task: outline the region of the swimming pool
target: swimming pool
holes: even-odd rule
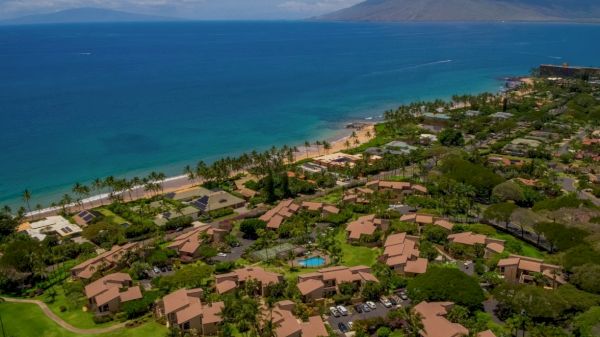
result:
[[[322,266],[326,264],[326,260],[323,257],[317,256],[313,257],[311,257],[307,259],[301,260],[298,261],[299,265],[303,267],[318,267]]]

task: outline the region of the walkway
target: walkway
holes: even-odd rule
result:
[[[9,298],[2,298],[5,302],[35,304],[39,306],[45,315],[56,323],[63,328],[71,332],[78,334],[98,334],[105,333],[117,330],[125,327],[127,322],[121,323],[104,328],[88,329],[82,329],[74,327],[60,318],[44,303],[40,301],[36,300],[21,299]]]

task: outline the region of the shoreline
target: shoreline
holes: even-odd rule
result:
[[[326,138],[326,141],[331,143],[330,153],[341,151],[346,149],[344,144],[350,137],[352,132],[356,132],[357,138],[361,144],[373,138],[375,134],[374,129],[375,122],[371,120],[362,120],[355,118],[340,123],[338,127],[333,129],[332,135]],[[168,177],[158,183],[162,186],[163,194],[189,189],[201,183],[199,179],[190,180],[187,175],[183,174]],[[68,212],[73,212],[92,209],[98,207],[111,203],[110,193],[105,193],[97,194],[81,200],[81,203],[74,202],[69,204],[64,207]],[[325,154],[324,150],[318,149],[313,145],[306,150],[304,144],[296,146],[298,150],[294,155],[295,162],[316,157]],[[48,207],[38,210],[34,210],[25,213],[25,217],[30,220],[34,220],[58,214],[62,211],[63,206],[56,206],[54,207]],[[135,186],[131,191],[132,199],[129,198],[129,192],[122,192],[124,201],[132,201],[146,198],[150,195],[144,190],[144,186]],[[347,128],[346,126],[352,123],[361,123],[366,125],[361,131],[354,128]],[[367,137],[366,133],[370,131],[371,137]],[[352,142],[352,147],[357,145]]]

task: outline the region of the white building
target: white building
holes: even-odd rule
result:
[[[77,225],[69,222],[68,220],[61,216],[48,216],[46,219],[34,222],[22,224],[19,228],[20,231],[26,231],[32,238],[36,238],[41,241],[49,234],[57,234],[61,237],[68,237],[78,235],[83,230]]]

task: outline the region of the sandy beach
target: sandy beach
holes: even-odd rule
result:
[[[363,123],[363,127],[359,129],[351,128],[346,128],[341,131],[342,135],[330,141],[331,147],[327,152],[333,153],[348,149],[346,142],[349,141],[351,145],[350,148],[355,147],[372,139],[375,134],[375,128],[374,124]],[[170,177],[160,182],[162,187],[163,193],[168,193],[185,190],[193,187],[203,182],[198,179],[190,180],[187,175],[180,175],[178,176]],[[69,213],[80,211],[83,209],[90,209],[111,203],[110,193],[104,193],[81,200],[81,204],[75,203],[71,203],[65,207]],[[309,147],[302,146],[297,146],[298,150],[295,154],[296,161],[317,157],[327,153],[322,146],[313,145]],[[62,207],[57,206],[29,212],[25,215],[28,220],[34,220],[61,213]],[[143,186],[136,186],[130,192],[126,192],[122,194],[124,201],[131,201],[149,197],[152,195],[145,191]],[[357,137],[351,136],[354,131]],[[358,145],[355,141],[358,140]]]

